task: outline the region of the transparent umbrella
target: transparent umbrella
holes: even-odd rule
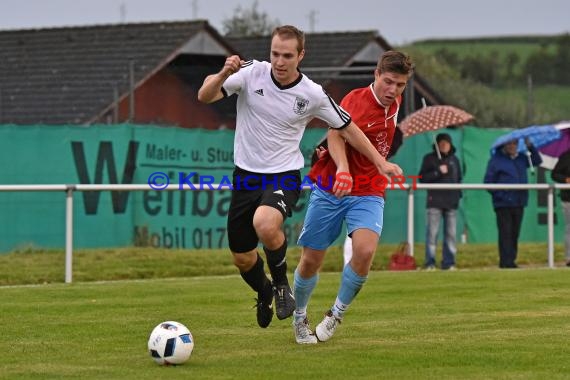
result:
[[[491,154],[495,154],[496,151],[509,142],[516,140],[518,143],[517,149],[519,153],[522,153],[527,155],[530,165],[531,170],[534,171],[534,167],[532,165],[530,155],[526,145],[526,141],[529,140],[534,147],[538,149],[561,138],[561,131],[552,125],[543,125],[541,126],[532,126],[514,130],[497,138],[491,146]]]

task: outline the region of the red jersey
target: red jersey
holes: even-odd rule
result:
[[[388,155],[393,140],[401,98],[400,96],[388,107],[384,107],[374,93],[371,85],[367,87],[355,89],[345,96],[339,105],[348,112],[355,123],[365,134],[383,157]],[[347,143],[346,150],[350,172],[354,181],[351,195],[361,196],[372,195],[384,196],[385,184],[385,179],[381,178],[380,174],[374,164],[363,155]],[[332,192],[332,184],[330,180],[335,178],[337,167],[330,155],[327,151],[314,165],[308,174],[309,178],[324,190]]]

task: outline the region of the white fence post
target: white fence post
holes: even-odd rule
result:
[[[72,270],[73,248],[73,193],[75,186],[71,185],[68,185],[66,191],[66,217],[65,224],[66,228],[65,239],[65,283],[72,283]]]
[[[554,186],[551,185],[548,189],[547,198],[547,206],[548,204],[547,213],[548,235],[548,264],[550,268],[554,268]]]
[[[414,257],[414,187],[410,186],[408,190],[408,200],[407,231],[407,239],[409,246],[409,254]]]

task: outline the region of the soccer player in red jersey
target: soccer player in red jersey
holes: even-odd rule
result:
[[[384,192],[387,180],[368,159],[348,145],[337,131],[330,129],[328,133],[328,151],[323,154],[311,169],[309,176],[316,184],[311,194],[302,232],[298,242],[303,248],[302,255],[294,276],[294,293],[296,304],[293,326],[297,343],[306,344],[330,339],[343,318],[346,311],[365,282],[377,247],[383,224]],[[371,85],[351,91],[341,102],[341,107],[350,113],[353,120],[384,158],[388,155],[394,136],[399,108],[402,100],[401,96],[413,71],[413,63],[407,55],[396,51],[387,51],[380,58],[374,74],[374,81]],[[351,260],[344,268],[340,287],[335,302],[312,334],[307,317],[307,304],[318,279],[318,272],[322,264],[327,249],[336,239],[341,231],[344,220],[347,224],[347,231],[353,241],[353,255]],[[331,186],[330,179],[346,183],[350,176],[354,179],[348,192],[341,192],[342,186]]]

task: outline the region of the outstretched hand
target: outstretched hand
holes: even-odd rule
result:
[[[228,76],[233,74],[239,71],[241,67],[241,66],[244,62],[238,55],[234,55],[229,57],[228,57],[225,62],[224,66],[221,71],[224,74]]]
[[[388,177],[393,176],[400,176],[403,174],[403,170],[396,164],[386,161],[384,161],[381,165],[377,167],[378,171],[382,174]]]
[[[320,146],[316,148],[315,151],[316,154],[318,159],[322,158],[326,153],[327,151],[327,149],[321,146]]]

